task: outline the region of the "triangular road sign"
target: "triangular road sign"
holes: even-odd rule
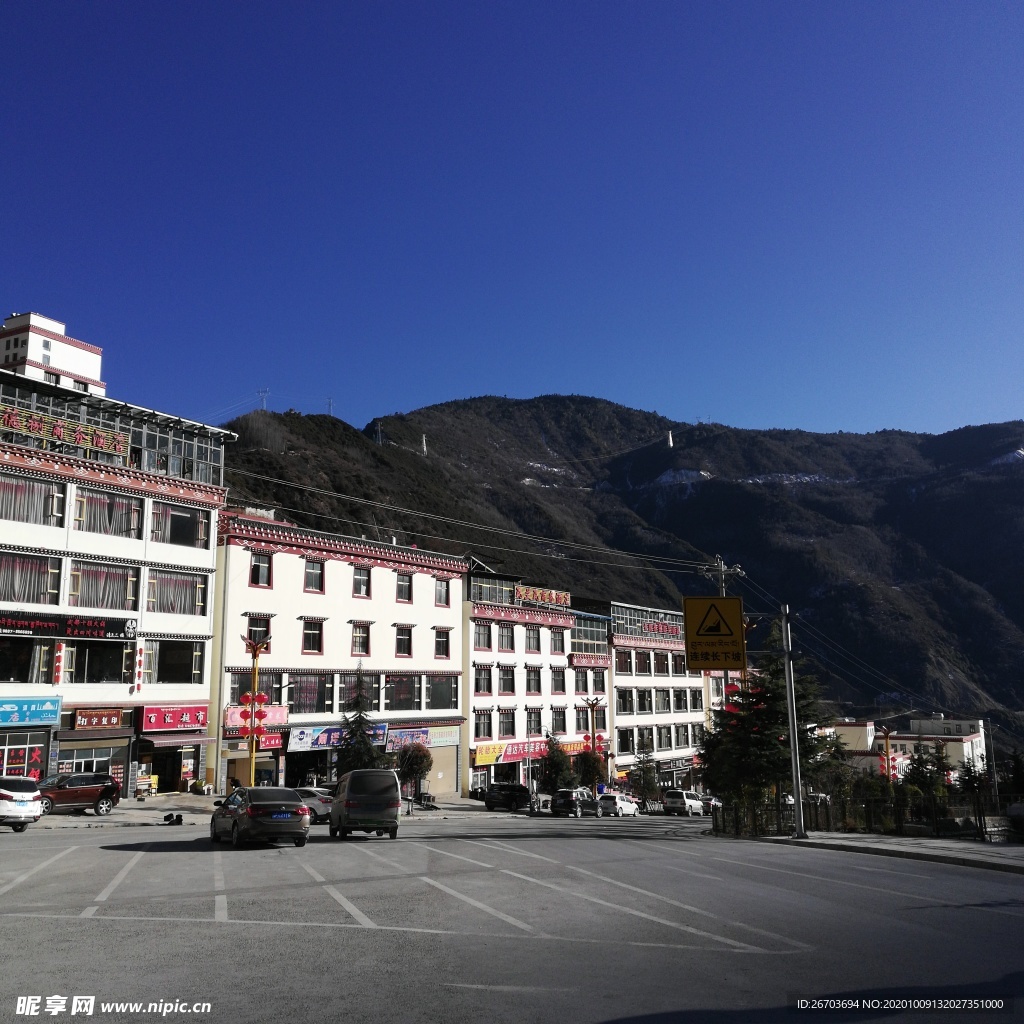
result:
[[[735,635],[731,627],[715,604],[710,604],[696,632],[696,637],[731,637]]]

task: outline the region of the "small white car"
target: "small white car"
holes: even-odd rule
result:
[[[630,797],[621,793],[604,793],[598,798],[604,814],[618,817],[639,815],[639,807]]]
[[[700,796],[695,792],[670,789],[665,791],[662,796],[663,811],[667,815],[704,815],[704,808]]]
[[[0,776],[0,824],[9,826],[16,832],[24,832],[29,823],[37,822],[42,815],[42,805],[40,793],[36,781],[32,778],[16,776]]]

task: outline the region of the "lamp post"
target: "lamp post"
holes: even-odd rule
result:
[[[587,707],[589,716],[589,726],[590,750],[596,753],[596,730],[595,726],[596,714],[597,709],[604,706],[603,702],[603,698],[595,697],[585,699],[582,703]],[[597,796],[596,788],[597,783],[592,783],[592,795]]]
[[[259,692],[258,685],[258,668],[259,656],[269,648],[271,637],[269,633],[264,637],[257,640],[241,635],[246,651],[252,657],[251,686],[250,693],[239,696],[242,704],[247,705],[242,712],[243,720],[247,720],[252,725],[243,725],[240,732],[243,737],[247,737],[249,746],[249,787],[255,786],[255,771],[257,738],[265,733],[265,728],[262,724],[268,713],[261,707],[267,700],[266,695]]]

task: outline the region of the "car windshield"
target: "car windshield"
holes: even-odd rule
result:
[[[256,804],[286,802],[301,803],[301,798],[295,790],[282,787],[256,787],[249,789],[248,794],[251,803]]]
[[[70,775],[66,774],[61,774],[57,775],[52,775],[45,778],[37,784],[41,787],[52,787],[60,784],[70,778]]]
[[[0,779],[0,787],[10,792],[33,793],[38,789],[36,783],[33,779],[21,777],[4,777]]]
[[[574,795],[574,791],[565,789],[556,792],[556,797],[571,797]]]

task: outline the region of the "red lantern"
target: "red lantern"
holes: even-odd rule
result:
[[[245,705],[249,705],[252,701],[252,697],[251,693],[247,692],[243,692],[239,698],[241,704]]]
[[[256,702],[261,705],[269,700],[268,695],[262,692],[257,692],[255,696]]]

